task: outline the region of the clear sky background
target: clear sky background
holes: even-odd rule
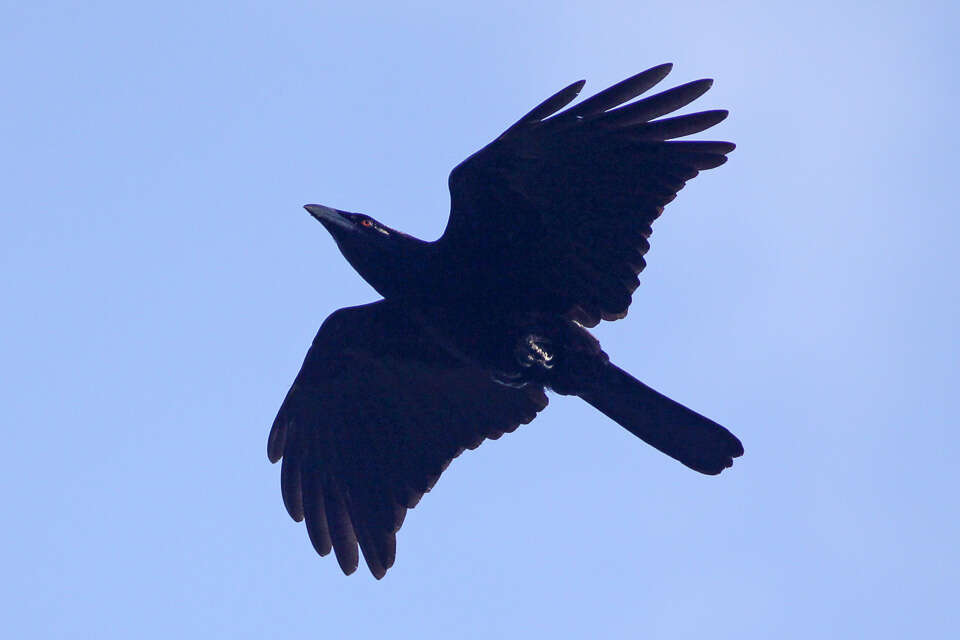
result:
[[[3,215],[0,219],[0,416],[3,438],[0,615],[8,638],[181,638],[350,637],[948,638],[958,625],[958,320],[957,198],[958,12],[957,3],[761,2],[486,2],[265,2],[4,2],[0,11],[0,177]],[[332,558],[319,559],[280,503],[278,468],[265,460],[266,432],[318,326],[332,310],[377,298],[300,206],[310,201],[367,213],[420,237],[437,238],[446,223],[448,170],[549,94],[583,77],[586,95],[665,60],[677,63],[664,87],[706,76],[717,82],[696,108],[730,108],[732,116],[708,135],[739,144],[727,165],[693,180],[657,223],[646,270],[628,319],[596,330],[616,362],[653,386],[730,427],[745,443],[746,455],[719,478],[701,476],[649,448],[579,400],[557,397],[535,423],[459,458],[404,523],[395,567],[378,583],[364,568],[346,579]]]

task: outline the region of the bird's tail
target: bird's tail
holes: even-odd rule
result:
[[[704,474],[714,475],[731,466],[734,459],[744,453],[743,447],[738,438],[725,428],[648,387],[611,363],[602,367],[598,380],[589,389],[578,393],[583,399],[645,442],[689,467]]]

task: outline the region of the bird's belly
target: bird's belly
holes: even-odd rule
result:
[[[418,320],[453,357],[487,370],[495,381],[509,386],[520,387],[530,384],[549,386],[562,393],[566,393],[567,380],[573,363],[579,370],[587,363],[605,363],[608,359],[596,338],[580,325],[557,314],[534,312],[500,311],[494,308],[471,308],[445,305],[437,308],[420,307],[417,311]]]

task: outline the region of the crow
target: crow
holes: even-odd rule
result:
[[[434,484],[453,458],[534,419],[548,405],[546,391],[578,396],[647,443],[702,474],[719,474],[744,452],[740,441],[724,427],[655,391],[613,364],[587,328],[625,316],[644,267],[652,223],[690,178],[724,163],[735,145],[728,142],[674,140],[721,123],[728,111],[714,110],[662,118],[705,94],[713,81],[700,79],[633,102],[667,75],[673,66],[667,63],[646,70],[560,112],[580,94],[584,80],[569,85],[534,108],[492,142],[454,168],[449,177],[451,211],[445,233],[435,242],[423,241],[389,227],[367,215],[311,204],[304,208],[327,229],[350,264],[383,298],[374,303],[337,310],[323,322],[277,415],[268,438],[269,461],[281,460],[281,491],[286,510],[295,521],[305,520],[310,541],[321,557],[333,550],[344,573],[350,575],[359,564],[358,546],[372,574],[379,580],[394,563],[397,533],[407,513]]]

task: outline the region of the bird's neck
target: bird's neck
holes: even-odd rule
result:
[[[402,250],[380,253],[373,259],[350,259],[351,263],[361,276],[385,298],[417,298],[430,295],[436,291],[440,274],[438,253],[434,244],[408,236],[403,239]]]

